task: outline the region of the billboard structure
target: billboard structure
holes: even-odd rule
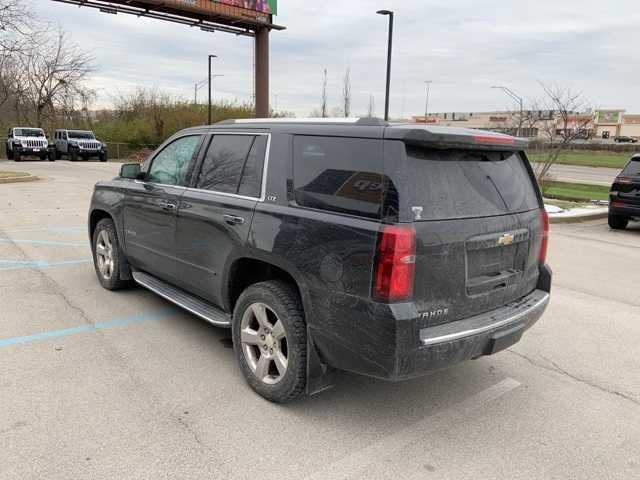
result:
[[[286,28],[273,23],[273,18],[277,13],[277,0],[52,0],[58,2],[96,9],[103,13],[112,14],[127,14],[177,23],[209,32],[220,31],[242,36],[255,37],[255,87],[256,117],[269,117],[269,31],[274,30],[282,30]]]

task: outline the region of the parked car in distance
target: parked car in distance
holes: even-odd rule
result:
[[[610,191],[610,197],[608,223],[612,229],[626,229],[630,220],[640,219],[640,154],[636,154],[630,160],[619,176],[615,179]]]
[[[97,158],[102,162],[106,162],[108,158],[107,148],[106,144],[97,139],[92,131],[81,130],[59,129],[54,132],[55,152],[56,159],[60,159],[66,155],[71,161],[75,161],[79,159],[87,160],[90,158]]]
[[[614,141],[618,143],[637,143],[638,139],[633,137],[625,136],[616,136],[615,138],[614,136]]]
[[[12,159],[17,162],[21,161],[24,157],[31,156],[36,156],[43,160],[48,158],[48,141],[44,132],[41,128],[25,127],[14,127],[9,129],[5,146],[6,157],[10,160]]]
[[[491,132],[417,125],[391,125],[379,119],[335,120],[252,119],[231,121],[184,130],[171,137],[143,164],[123,164],[119,178],[96,183],[87,221],[96,273],[102,286],[115,291],[134,281],[217,326],[231,328],[237,361],[249,386],[270,401],[283,402],[330,387],[333,371],[344,370],[392,381],[408,379],[464,361],[496,353],[519,341],[523,333],[540,318],[550,299],[551,271],[547,265],[548,217],[521,139]]]

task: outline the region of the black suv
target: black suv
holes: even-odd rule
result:
[[[631,159],[619,176],[615,179],[610,192],[609,218],[608,222],[611,229],[625,229],[630,219],[636,218],[640,219],[640,154],[636,154]]]
[[[394,381],[407,379],[466,360],[494,353],[518,342],[523,332],[539,319],[550,300],[551,272],[546,263],[548,219],[521,140],[504,135],[480,131],[412,125],[391,125],[375,118],[350,121],[300,121],[279,119],[226,121],[215,125],[184,130],[170,138],[142,165],[123,165],[119,178],[96,184],[89,215],[89,230],[97,275],[104,288],[118,289],[132,280],[215,325],[231,328],[237,359],[248,384],[270,401],[283,402],[327,388],[337,369]]]

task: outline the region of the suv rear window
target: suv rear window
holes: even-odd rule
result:
[[[628,176],[640,176],[640,158],[633,158],[628,164],[623,171],[622,174]]]
[[[402,179],[394,179],[395,183],[405,189],[412,207],[422,208],[422,220],[435,220],[492,216],[528,211],[539,207],[538,196],[524,159],[518,153],[465,150],[441,150],[412,146],[406,146],[407,161],[405,168],[397,170]]]
[[[390,188],[390,181],[383,173],[383,157],[382,140],[340,137],[296,136],[294,140],[294,193],[296,203],[301,206],[376,219],[381,218],[383,202]]]

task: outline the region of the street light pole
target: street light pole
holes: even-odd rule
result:
[[[212,124],[212,59],[217,57],[217,55],[209,55],[208,58],[208,125]]]
[[[506,93],[506,94],[517,102],[518,102],[520,110],[520,116],[518,124],[517,134],[518,138],[521,134],[521,131],[523,115],[523,98],[518,95],[512,90],[505,86],[492,86],[491,88],[495,89],[499,89]]]
[[[391,74],[392,51],[393,43],[394,14],[394,12],[387,10],[380,10],[375,13],[380,15],[389,16],[389,28],[388,41],[387,64],[386,85],[385,108],[385,121],[389,121],[389,108],[390,96]]]
[[[430,86],[432,82],[431,80],[427,80],[426,82],[425,80],[426,88],[426,94],[425,113],[425,125],[427,122],[428,112],[429,102]]]

